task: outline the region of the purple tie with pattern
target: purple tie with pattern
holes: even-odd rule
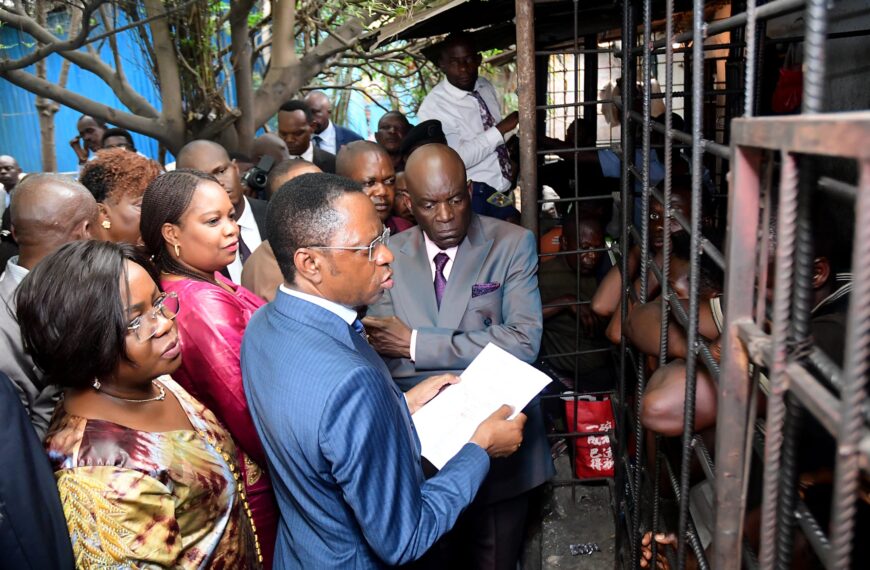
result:
[[[443,295],[447,285],[447,281],[444,275],[444,269],[450,257],[445,253],[441,252],[434,256],[435,269],[434,286],[435,290],[436,302],[439,309]]]
[[[487,129],[494,127],[496,124],[495,120],[479,91],[475,90],[470,94],[477,100],[479,105],[481,118],[484,128]],[[511,180],[511,166],[506,145],[501,144],[496,147],[496,151],[500,167],[503,177],[507,180]]]

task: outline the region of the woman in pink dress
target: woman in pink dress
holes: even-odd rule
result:
[[[276,536],[278,511],[266,467],[266,457],[248,409],[242,383],[240,349],[244,331],[251,316],[265,302],[254,294],[223,277],[219,272],[233,261],[238,249],[239,229],[234,217],[234,209],[225,190],[212,176],[197,171],[183,169],[161,175],[148,186],[142,202],[141,232],[143,240],[161,274],[161,285],[165,291],[177,293],[181,307],[177,320],[182,349],[182,365],[173,377],[194,397],[205,404],[229,430],[238,448],[245,486],[266,568],[271,566]]]

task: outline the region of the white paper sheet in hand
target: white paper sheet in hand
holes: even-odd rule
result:
[[[461,382],[448,387],[414,414],[413,419],[422,447],[422,455],[440,470],[468,442],[481,422],[487,418],[503,404],[513,407],[515,417],[550,381],[549,377],[490,342],[461,375]]]

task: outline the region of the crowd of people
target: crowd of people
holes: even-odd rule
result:
[[[624,331],[620,305],[625,282],[638,289],[641,248],[628,250],[629,276],[615,267],[606,242],[612,210],[607,200],[559,200],[547,210],[557,217],[540,240],[519,226],[512,194],[517,182],[516,112],[503,117],[493,85],[477,74],[482,60],[468,36],[457,34],[443,42],[439,64],[444,77],[420,106],[416,127],[399,110],[383,114],[372,142],[332,122],[330,98],[318,90],[283,104],[277,114],[277,132],[257,136],[250,156],[233,154],[214,141],[194,140],[183,146],[169,170],[137,152],[130,133],[83,115],[71,145],[79,160],[78,180],[40,172],[23,176],[13,156],[0,156],[4,236],[0,248],[0,383],[4,410],[3,441],[20,458],[0,488],[7,505],[38,501],[19,511],[12,534],[21,538],[7,552],[33,567],[314,568],[516,568],[524,540],[531,493],[555,474],[547,432],[552,420],[536,398],[516,418],[506,405],[483,422],[460,452],[439,471],[424,460],[411,415],[453,382],[489,342],[548,372],[560,390],[611,390],[615,377],[610,347],[624,336],[647,356],[652,376],[642,404],[641,422],[660,435],[681,434],[686,359],[694,357],[678,324],[670,325],[667,364],[658,368],[662,312],[655,272],[649,271],[648,303],[630,305]],[[608,194],[614,179],[613,157],[603,152],[569,153],[541,174],[562,198]],[[831,344],[829,357],[842,359],[842,321],[848,296],[825,240],[819,240],[814,324]],[[652,262],[661,265],[666,225],[671,231],[669,289],[686,300],[689,238],[654,199],[649,214]],[[716,354],[722,328],[722,271],[703,265],[701,334]],[[715,429],[715,389],[701,367],[695,429]],[[688,217],[692,205],[685,176],[674,178],[671,209]],[[589,138],[575,123],[566,135],[568,146]]]

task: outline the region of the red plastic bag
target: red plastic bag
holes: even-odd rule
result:
[[[772,97],[772,110],[778,114],[785,114],[799,111],[802,99],[803,79],[799,50],[792,43],[786,54],[783,66],[780,71],[780,75]]]
[[[784,68],[780,70],[780,76],[772,97],[772,110],[776,113],[781,114],[790,113],[799,110],[801,104],[803,83],[802,70],[799,68]]]
[[[575,474],[580,479],[587,479],[609,477],[614,477],[614,458],[608,434],[601,435],[579,436],[575,438]],[[609,397],[578,396],[576,404],[576,417],[574,397],[564,397],[568,427],[574,427],[576,432],[605,432],[613,429],[614,423],[613,411]]]

